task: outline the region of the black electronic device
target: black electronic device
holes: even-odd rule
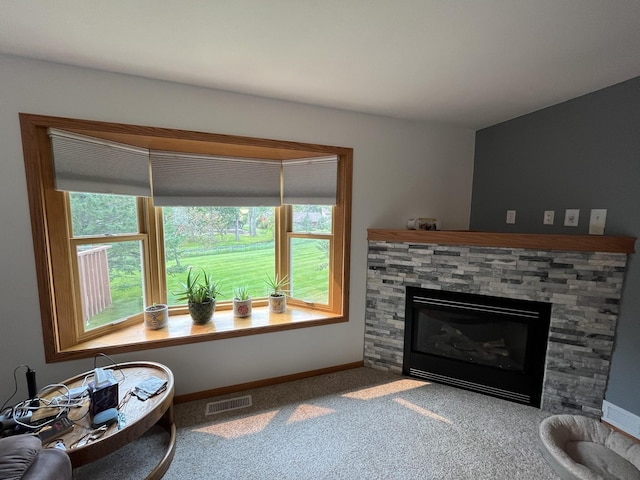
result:
[[[91,400],[91,413],[94,415],[108,409],[117,407],[119,395],[118,383],[113,384],[108,384],[99,388],[90,388],[89,392]]]
[[[39,401],[37,398],[38,388],[37,390],[36,375],[36,371],[27,366],[26,378],[28,390],[29,399],[31,399],[30,406],[35,407],[39,405]]]
[[[34,399],[37,395],[37,391],[36,375],[36,371],[27,366],[28,369],[26,373],[26,378],[28,390],[29,399]]]
[[[14,381],[16,381],[16,393],[18,388],[15,374],[18,368],[23,367],[27,367],[26,378],[29,400],[3,410],[0,414],[0,436],[6,436],[23,432],[30,429],[33,412],[31,407],[37,407],[39,404],[38,393],[35,370],[27,365],[21,365],[14,370]]]
[[[43,427],[38,433],[39,436],[43,444],[66,433],[75,427],[73,423],[66,415],[62,415],[54,421]]]

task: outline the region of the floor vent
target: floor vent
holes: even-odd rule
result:
[[[239,397],[213,402],[207,403],[205,415],[211,415],[220,413],[239,409],[248,407],[252,405],[252,398],[250,394],[245,396]]]

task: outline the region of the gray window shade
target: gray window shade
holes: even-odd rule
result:
[[[279,161],[275,161],[187,154],[171,152],[150,151],[154,205],[160,206],[280,206],[280,173],[281,165]]]
[[[59,130],[49,129],[53,153],[55,185],[57,190],[144,196],[153,196],[155,206],[276,206],[282,203],[297,204],[335,205],[337,182],[337,156],[282,161],[192,154],[176,152],[149,151],[145,149]]]
[[[140,196],[150,196],[149,165],[148,150],[77,134],[53,129],[49,129],[53,153],[55,186],[56,190],[98,193],[118,194]]]
[[[283,162],[283,203],[291,204],[336,205],[337,177],[337,157],[333,157],[313,158]]]

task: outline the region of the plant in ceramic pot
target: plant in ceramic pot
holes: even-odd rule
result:
[[[144,312],[144,320],[145,326],[149,329],[153,330],[160,329],[166,326],[168,322],[168,306],[165,304],[159,304],[153,303],[152,305],[145,307]]]
[[[285,289],[289,282],[287,274],[281,277],[277,274],[272,275],[274,276],[270,276],[265,279],[265,284],[267,285],[268,289],[269,308],[272,313],[282,313],[286,311],[286,307],[287,289]]]
[[[234,288],[233,311],[235,317],[239,317],[241,318],[250,316],[252,311],[252,300],[249,294],[248,287],[244,286]]]
[[[189,268],[186,281],[181,283],[183,291],[176,293],[178,301],[187,300],[189,311],[194,324],[205,324],[210,321],[214,313],[217,295],[220,295],[219,283],[214,281],[212,275],[208,273],[201,267],[202,272],[194,274],[192,268]]]

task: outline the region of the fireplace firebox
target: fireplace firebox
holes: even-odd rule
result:
[[[531,301],[448,291],[434,290],[408,286],[406,290],[405,333],[403,367],[404,374],[444,383],[540,408],[543,379],[551,310],[551,304]]]

